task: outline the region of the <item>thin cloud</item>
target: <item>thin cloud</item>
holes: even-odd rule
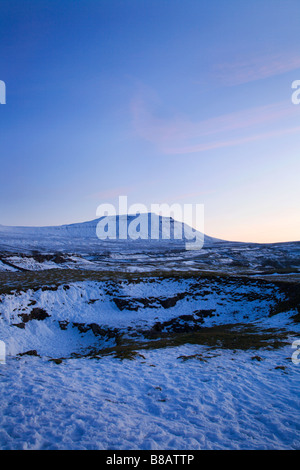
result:
[[[121,186],[123,187],[119,187],[107,189],[102,191],[96,192],[88,196],[91,197],[89,198],[100,200],[110,200],[118,197],[123,194],[128,194],[132,192],[135,188],[128,186]]]
[[[217,142],[212,142],[207,144],[203,144],[185,147],[179,148],[173,148],[165,149],[165,153],[170,154],[178,154],[197,153],[205,151],[219,148],[230,147],[252,142],[269,138],[298,133],[300,133],[300,126],[297,127],[272,131],[258,134],[247,137],[225,141]]]
[[[285,119],[298,118],[298,110],[288,102],[281,102],[231,113],[196,122],[192,121],[186,116],[179,115],[169,118],[157,117],[155,113],[145,102],[140,95],[133,100],[132,105],[133,126],[138,136],[156,145],[163,154],[192,153],[241,144],[268,137],[294,132],[287,124],[285,129],[281,129]],[[263,126],[273,125],[271,131],[266,129],[264,133],[261,132]],[[275,132],[274,125],[281,125]]]
[[[214,66],[213,71],[214,78],[223,85],[228,86],[238,85],[254,81],[268,78],[286,73],[300,68],[300,55],[296,55],[276,54],[278,55],[266,56],[262,56],[244,59],[234,62],[219,64]]]
[[[203,191],[197,191],[185,193],[180,193],[179,195],[177,191],[176,194],[169,195],[166,199],[161,202],[164,203],[170,203],[171,200],[173,203],[177,201],[181,201],[189,199],[193,199],[194,201],[197,197],[199,200],[199,198],[209,194],[214,194],[217,192],[214,190],[207,190]]]

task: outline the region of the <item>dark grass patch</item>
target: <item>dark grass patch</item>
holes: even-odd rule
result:
[[[291,317],[295,323],[300,323],[300,311],[299,307],[298,306],[298,311],[299,313],[296,314]]]
[[[117,283],[127,282],[128,284],[137,283],[144,281],[149,282],[160,282],[161,280],[168,279],[180,281],[186,279],[192,279],[196,282],[194,288],[197,289],[197,282],[200,282],[199,288],[203,288],[202,281],[206,281],[216,280],[221,288],[224,283],[233,282],[239,285],[251,285],[256,286],[269,285],[280,285],[282,287],[287,283],[272,281],[268,281],[261,279],[250,278],[244,275],[231,274],[226,272],[214,271],[209,272],[200,270],[196,272],[192,272],[176,270],[156,270],[152,272],[138,273],[132,273],[116,271],[113,272],[101,271],[65,269],[51,269],[40,271],[13,272],[0,272],[0,294],[6,294],[14,291],[19,292],[31,289],[35,291],[39,289],[48,290],[57,290],[60,285],[74,282],[91,281],[113,281],[115,285]]]
[[[261,361],[263,360],[260,356],[256,355],[254,356],[253,357],[252,355],[251,360],[255,360],[260,362]]]
[[[129,360],[133,360],[138,358],[142,358],[145,359],[145,356],[141,354],[134,350],[125,349],[123,350],[120,349],[114,356],[114,357],[119,359],[122,360],[126,359]]]
[[[300,322],[300,288],[299,284],[287,283],[279,283],[279,288],[280,286],[281,291],[284,295],[284,300],[278,300],[274,306],[270,309],[269,316],[271,317],[277,314],[286,312],[294,309],[297,313],[291,318],[296,322]]]
[[[165,332],[158,334],[156,339],[153,339],[152,332],[150,341],[140,340],[134,340],[130,338],[122,338],[117,345],[99,350],[93,348],[86,356],[90,357],[111,355],[115,357],[129,358],[136,358],[136,355],[132,356],[133,352],[159,349],[171,347],[176,347],[188,344],[205,346],[212,349],[244,350],[277,349],[291,343],[288,340],[289,336],[289,332],[285,331],[281,331],[271,328],[264,330],[260,330],[251,325],[239,324],[230,324],[228,325],[222,325],[206,328],[196,331],[185,333],[179,332]]]
[[[209,358],[202,356],[204,355],[199,354],[195,354],[193,355],[184,355],[177,357],[177,359],[181,359],[184,363],[185,362],[192,359],[196,359],[200,361],[201,362],[207,362],[207,359]]]

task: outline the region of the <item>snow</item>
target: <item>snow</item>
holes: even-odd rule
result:
[[[228,281],[219,285],[220,281],[191,279],[176,279],[168,278],[162,280],[142,279],[133,283],[124,280],[117,283],[113,281],[86,281],[63,284],[55,288],[28,289],[20,292],[0,295],[0,337],[5,339],[8,353],[13,355],[35,348],[39,354],[54,357],[63,356],[94,345],[95,339],[92,333],[81,338],[71,325],[62,332],[58,322],[89,324],[95,323],[102,328],[117,328],[125,334],[136,328],[150,329],[157,321],[164,322],[182,315],[192,315],[199,310],[214,310],[213,315],[203,319],[203,326],[209,327],[220,324],[249,323],[267,327],[285,327],[289,325],[289,312],[269,317],[270,308],[283,296],[272,284],[260,286],[255,280],[248,284],[234,284]],[[22,315],[29,315],[33,308],[45,309],[49,317],[42,321],[34,320],[29,321],[24,329],[15,327],[22,322]],[[179,298],[173,307],[162,308],[160,301],[176,298],[181,293],[183,298]],[[115,302],[116,298],[131,301],[132,308],[126,306],[121,312]],[[143,306],[142,299],[147,299],[149,305]],[[249,302],[249,296],[256,294],[253,298]],[[298,327],[293,325],[294,331]]]
[[[8,265],[4,263],[0,260],[0,272],[15,272],[18,270],[16,269],[15,268]]]
[[[33,271],[51,269],[57,269],[57,264],[53,262],[50,261],[41,263],[35,260],[31,257],[29,257],[11,256],[6,259],[16,268],[20,268],[19,267],[27,270],[31,270]]]
[[[258,449],[298,449],[300,444],[299,413],[299,368],[291,362],[292,344],[300,330],[298,325],[293,324],[290,345],[274,350],[232,350],[187,344],[176,347],[151,350],[140,349],[134,360],[121,360],[111,355],[90,359],[82,355],[93,347],[102,348],[115,345],[115,338],[96,337],[91,330],[83,333],[73,326],[77,322],[88,325],[94,322],[104,328],[116,327],[130,337],[130,328],[137,332],[144,328],[150,328],[158,320],[165,321],[183,314],[190,314],[197,308],[216,308],[215,315],[204,319],[205,326],[230,323],[250,322],[262,328],[291,328],[291,315],[295,313],[289,311],[269,317],[269,307],[282,296],[276,285],[255,281],[238,283],[233,287],[232,281],[166,278],[156,281],[144,278],[132,283],[127,281],[86,281],[63,284],[54,289],[48,288],[7,293],[0,296],[0,337],[5,340],[7,348],[6,365],[0,364],[0,391],[1,395],[0,424],[0,449]],[[119,310],[113,300],[116,296],[138,302],[145,297],[154,305],[139,306],[138,310]],[[45,309],[50,316],[42,320],[29,320],[22,329],[15,326],[21,322],[20,315],[29,315],[33,308]],[[158,299],[172,298],[180,293],[186,295],[169,308],[162,308]],[[19,355],[29,350],[36,350],[40,357]],[[52,363],[51,358],[63,358],[61,363]],[[72,353],[82,353],[81,357],[72,358]],[[59,322],[67,322],[62,330]]]
[[[294,297],[299,281],[300,243],[264,245],[233,243],[205,237],[205,247],[199,251],[186,251],[180,241],[168,240],[152,243],[148,241],[99,241],[95,235],[97,220],[89,222],[55,227],[0,227],[0,341],[5,341],[6,353],[5,364],[0,362],[0,449],[138,449],[143,450],[252,449],[300,449],[299,390],[300,366],[292,362],[293,342],[300,338],[300,323],[296,321],[297,305],[286,301],[287,286],[293,286]],[[269,334],[269,338],[276,340],[283,334],[284,342],[277,348],[269,342],[264,347],[236,348],[220,344],[219,339],[211,343],[190,344],[186,341],[156,345],[149,332],[160,331],[158,338],[166,338],[170,325],[178,327],[178,320],[181,326],[191,328],[233,327],[231,334],[238,336],[238,327]],[[136,354],[128,359],[116,354],[119,344],[132,345]],[[274,306],[287,305],[274,315]],[[156,325],[163,325],[163,329],[155,330]]]
[[[234,352],[221,350],[207,351],[204,347],[187,345],[182,347],[151,351],[140,351],[143,356],[133,361],[123,361],[105,356],[101,360],[73,359],[57,364],[35,357],[22,357],[19,361],[11,357],[0,369],[1,376],[0,389],[1,396],[0,433],[1,449],[181,449],[300,449],[299,414],[299,369],[290,361],[291,351],[290,347],[272,352],[261,352],[262,361],[251,359],[253,352]],[[195,359],[184,361],[179,356],[196,354],[202,354],[206,362]],[[287,370],[275,369],[279,366],[285,366]]]
[[[117,228],[117,239],[100,240],[97,236],[97,226],[100,220],[99,218],[91,221],[58,226],[38,227],[6,226],[0,226],[0,250],[7,251],[12,251],[29,252],[33,250],[41,250],[46,252],[53,251],[60,251],[78,253],[101,253],[108,247],[113,251],[119,252],[125,250],[134,250],[137,245],[143,250],[151,250],[160,246],[169,248],[171,246],[180,247],[185,247],[185,241],[191,240],[191,238],[194,233],[188,225],[177,222],[182,227],[182,231],[187,237],[177,240],[174,235],[174,228],[176,225],[174,219],[164,217],[149,213],[141,214],[141,221],[146,219],[148,227],[147,239],[143,240],[134,240],[129,237],[125,240],[119,239],[119,218],[123,216],[116,216]],[[198,241],[204,237],[205,242],[209,244],[213,244],[221,240],[196,232]],[[151,240],[151,224],[159,226],[158,239]],[[132,223],[137,217],[130,214],[127,218],[128,229]],[[171,232],[168,226],[172,227]],[[167,222],[165,227],[164,221]]]

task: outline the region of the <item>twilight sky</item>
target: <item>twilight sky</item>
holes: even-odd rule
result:
[[[300,183],[300,105],[291,104],[292,82],[300,79],[300,0],[108,0],[0,0],[0,79],[6,83],[6,105],[0,105],[0,225],[55,225],[95,219],[97,206],[102,203],[118,204],[118,195],[127,195],[129,204],[142,203],[150,208],[153,203],[205,204],[205,232],[209,235],[231,240],[266,242],[300,240]]]

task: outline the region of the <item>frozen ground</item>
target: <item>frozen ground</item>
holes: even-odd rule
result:
[[[0,296],[0,336],[7,344],[7,362],[0,366],[1,407],[0,412],[0,449],[298,449],[300,445],[299,412],[300,366],[292,363],[292,343],[300,337],[297,309],[294,304],[295,286],[276,284],[255,279],[188,276],[184,278],[180,276],[123,278],[119,275],[107,280],[84,280],[39,287],[37,273],[35,273],[36,288],[14,289],[9,292],[7,284]],[[22,272],[23,286],[27,274]]]
[[[6,343],[6,364],[0,364],[0,449],[155,449],[184,450],[209,449],[300,449],[299,393],[300,365],[292,362],[293,342],[300,339],[300,242],[268,245],[230,243],[206,237],[204,248],[198,251],[186,251],[180,243],[162,241],[153,245],[142,242],[136,244],[100,242],[94,236],[96,220],[89,223],[50,228],[18,228],[0,227],[0,340]]]
[[[7,364],[0,369],[1,410],[0,421],[0,440],[2,449],[221,449],[300,449],[299,406],[300,369],[290,361],[292,348],[288,347],[275,351],[263,351],[259,355],[252,351],[209,350],[200,346],[185,345],[181,347],[139,352],[143,355],[132,361],[106,357],[99,360],[91,359],[70,359],[59,364],[35,357],[9,358]],[[195,354],[199,356],[186,360],[181,356],[190,356]]]

